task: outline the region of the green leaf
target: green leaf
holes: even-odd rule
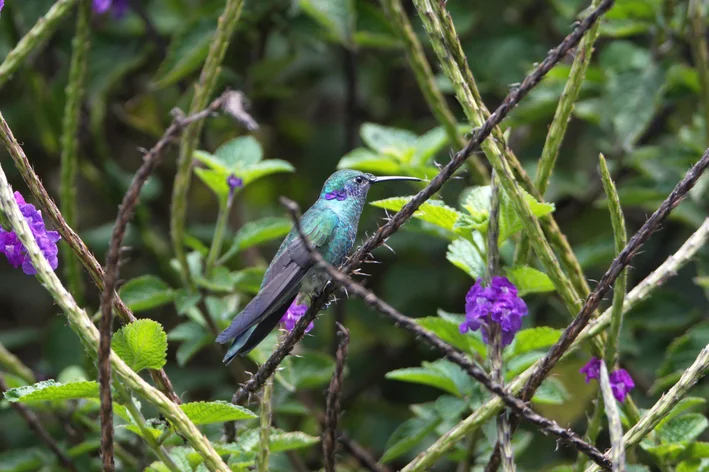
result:
[[[360,129],[360,134],[365,144],[378,153],[393,156],[404,162],[408,162],[415,151],[416,142],[418,138],[415,134],[407,130],[387,127],[372,123],[364,123]]]
[[[176,352],[176,358],[178,366],[182,367],[195,355],[203,348],[213,343],[215,337],[206,330],[204,326],[194,321],[188,321],[177,326],[167,334],[170,341],[182,341]]]
[[[460,333],[459,325],[463,322],[463,318],[460,314],[456,316],[461,316],[460,322],[440,317],[429,317],[413,319],[416,323],[435,334],[443,340],[457,348],[472,355],[476,355],[483,359],[486,357],[487,350],[484,344],[480,338],[470,333]]]
[[[337,167],[339,169],[353,169],[380,175],[393,175],[400,173],[400,164],[393,157],[376,153],[364,148],[356,148],[341,158]]]
[[[252,294],[257,294],[260,288],[265,272],[265,268],[259,267],[252,267],[240,271],[232,272],[230,275],[235,288],[241,291]]]
[[[147,439],[143,432],[137,425],[133,424],[125,425],[120,426],[142,438]],[[147,426],[146,425],[145,430],[148,435],[152,436],[152,440],[156,440],[160,437],[163,432],[163,430]]]
[[[491,193],[490,186],[472,188],[464,200],[462,205],[471,216],[473,223],[470,225],[475,229],[483,233],[487,232],[490,208],[490,197]],[[499,219],[500,227],[500,242],[504,241],[512,235],[523,228],[522,223],[504,190],[501,194],[501,199]],[[554,205],[550,203],[543,203],[538,201],[526,191],[519,189],[532,214],[537,218],[551,213],[554,209]]]
[[[534,350],[543,349],[550,347],[557,342],[561,335],[562,331],[548,327],[538,327],[519,331],[516,335],[512,344],[505,349],[504,358],[507,361],[515,357]]]
[[[208,169],[195,167],[194,172],[198,177],[207,187],[211,189],[221,203],[224,204],[227,200],[229,192],[229,187],[227,183],[227,180],[230,174],[226,169]]]
[[[199,293],[193,293],[186,289],[180,289],[174,292],[174,303],[178,314],[181,315],[185,314],[187,311],[197,306],[197,305],[201,300],[203,296]]]
[[[473,389],[473,384],[469,376],[458,366],[446,360],[442,359],[434,362],[423,362],[421,368],[413,368],[399,369],[386,374],[386,378],[432,386],[443,390],[456,396],[461,397],[469,395]]]
[[[704,442],[698,441],[690,444],[685,455],[686,458],[691,459],[704,459],[709,458],[709,442]]]
[[[622,148],[628,150],[632,148],[637,140],[647,128],[661,103],[665,82],[664,71],[652,58],[648,51],[628,41],[616,41],[603,51],[599,59],[603,67],[606,77],[605,89],[602,98],[608,123],[613,130]]]
[[[512,358],[506,362],[504,376],[505,380],[510,381],[515,377],[530,367],[539,360],[544,357],[545,353],[540,351],[530,351]]]
[[[354,30],[355,18],[355,9],[354,0],[300,0],[300,5],[305,13],[310,16],[327,30],[333,38],[344,44],[350,44]]]
[[[475,280],[484,276],[486,268],[486,263],[474,245],[470,241],[460,238],[455,240],[448,246],[448,250],[446,256],[449,262],[466,272]]]
[[[208,469],[203,465],[204,459],[194,449],[187,447],[174,447],[169,450],[169,455],[179,470],[187,472],[206,472]],[[148,472],[173,472],[162,462],[157,461],[152,463],[148,469],[145,470]]]
[[[174,291],[169,285],[156,276],[150,275],[146,275],[131,280],[125,283],[119,290],[119,294],[122,299],[131,310],[135,312],[144,311],[170,303],[174,298]]]
[[[272,453],[299,449],[311,446],[319,442],[319,438],[307,434],[302,432],[286,432],[276,428],[271,428],[269,436],[269,448]],[[218,453],[223,454],[229,453],[232,454],[241,452],[248,453],[258,450],[260,446],[259,430],[255,429],[252,429],[240,432],[236,443],[215,445]]]
[[[449,144],[448,135],[442,126],[434,128],[417,138],[415,144],[415,152],[410,162],[413,165],[418,166],[422,166],[429,162],[446,144]]]
[[[698,397],[686,397],[679,401],[672,409],[658,424],[655,428],[660,428],[666,423],[685,412],[696,407],[704,406],[708,400]]]
[[[228,269],[223,266],[218,266],[214,269],[214,273],[207,279],[201,276],[196,276],[195,281],[198,286],[205,288],[212,292],[223,293],[232,293],[234,289],[234,282]]]
[[[147,319],[140,319],[121,328],[113,337],[112,347],[118,356],[122,359],[134,370],[138,372],[145,368],[154,369],[160,369],[165,365],[167,352],[167,336],[161,324],[153,320]]]
[[[193,402],[180,405],[180,407],[195,425],[197,425],[242,420],[258,417],[255,414],[246,408],[223,401],[213,401],[211,402]]]
[[[683,335],[674,339],[666,350],[662,364],[657,371],[657,376],[662,377],[667,375],[687,368],[695,359],[697,355],[707,344],[709,337],[709,322],[703,322],[694,325]]]
[[[292,164],[286,161],[277,159],[269,159],[249,166],[240,171],[238,177],[242,178],[245,186],[258,179],[275,173],[294,172],[295,170]]]
[[[99,394],[99,387],[97,382],[93,381],[87,381],[71,382],[62,384],[52,380],[48,380],[29,385],[7,390],[4,394],[4,398],[11,402],[47,401],[92,398],[98,398]]]
[[[655,456],[662,462],[670,463],[676,461],[680,456],[684,455],[688,444],[687,442],[678,442],[678,443],[654,445],[647,445],[643,444],[642,448]]]
[[[179,81],[200,67],[206,57],[217,26],[215,19],[202,17],[198,21],[187,24],[184,29],[174,36],[168,49],[165,59],[160,66],[153,81],[155,88],[164,88]]]
[[[269,437],[269,447],[271,452],[274,453],[289,451],[308,447],[318,443],[320,438],[301,432],[284,432],[276,430],[277,431],[272,431]]]
[[[262,219],[246,223],[238,230],[233,240],[231,248],[226,252],[222,258],[225,262],[235,255],[253,246],[275,239],[281,238],[288,234],[292,226],[292,222],[289,218],[277,217],[267,217]]]
[[[453,380],[443,373],[430,368],[422,367],[424,368],[410,368],[398,369],[387,373],[385,377],[389,379],[431,386],[445,391],[457,396],[462,396]]]
[[[421,418],[418,417],[410,419],[400,425],[392,434],[387,442],[386,450],[380,462],[386,463],[393,460],[412,449],[429,434],[432,433],[441,421],[437,415],[433,417]]]
[[[709,425],[709,420],[700,413],[689,413],[676,417],[656,428],[660,441],[665,444],[671,444],[695,440]]]
[[[517,266],[509,268],[505,268],[505,272],[510,281],[516,286],[519,292],[519,296],[523,296],[530,293],[541,293],[554,291],[555,288],[550,278],[544,273],[536,269],[526,266]]]
[[[536,392],[532,400],[538,404],[548,404],[557,405],[562,404],[569,398],[569,394],[563,385],[558,379],[552,378],[548,378],[542,382],[542,383]]]
[[[231,140],[221,145],[212,156],[226,168],[235,172],[245,168],[255,165],[263,159],[263,150],[261,145],[253,136],[243,136]]]
[[[418,210],[414,213],[414,217],[450,231],[452,231],[462,214],[454,209],[437,200],[429,200],[421,205]],[[399,211],[414,197],[395,197],[371,202],[373,206],[393,211]]]

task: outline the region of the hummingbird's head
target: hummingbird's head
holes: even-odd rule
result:
[[[324,185],[320,195],[321,199],[329,200],[344,201],[351,199],[359,199],[364,200],[371,185],[375,178],[372,174],[370,174],[354,170],[345,169],[336,172],[330,176]]]
[[[404,180],[421,181],[421,179],[410,177],[389,176],[383,177],[377,177],[372,174],[350,169],[346,169],[335,172],[331,175],[325,183],[319,197],[326,200],[345,201],[352,199],[363,201],[365,200],[369,189],[372,184],[380,182],[396,180]]]

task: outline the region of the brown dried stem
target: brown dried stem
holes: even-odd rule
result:
[[[341,323],[336,323],[337,330],[339,337],[339,341],[336,353],[336,365],[330,382],[326,401],[325,424],[322,441],[324,462],[324,467],[326,472],[335,472],[335,455],[337,431],[338,417],[340,409],[340,398],[347,352],[347,348],[349,341],[349,332]]]

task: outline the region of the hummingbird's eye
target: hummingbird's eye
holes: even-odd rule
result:
[[[355,178],[355,183],[359,184],[360,185],[364,183],[364,178],[360,176],[359,176]]]

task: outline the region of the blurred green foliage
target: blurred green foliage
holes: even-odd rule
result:
[[[372,0],[248,0],[219,77],[218,90],[228,87],[244,91],[260,130],[249,134],[224,115],[209,119],[198,149],[188,216],[189,262],[200,294],[181,288],[169,243],[169,204],[176,152],[173,148],[141,193],[141,203],[127,234],[120,295],[137,316],[156,320],[163,326],[145,339],[125,327],[113,347],[132,357],[137,342],[159,340],[156,356],[134,356],[135,368],[164,365],[179,395],[194,411],[208,424],[209,407],[224,408],[238,384],[212,348],[213,337],[202,316],[206,311],[222,329],[257,290],[266,264],[291,225],[277,199],[282,194],[307,207],[315,200],[326,177],[339,167],[431,178],[452,150],[421,96],[399,41],[378,3]],[[619,0],[602,22],[600,37],[554,171],[545,204],[529,200],[537,216],[553,211],[590,280],[598,279],[613,258],[613,234],[597,166],[598,152],[608,157],[630,232],[636,231],[708,145],[707,112],[699,106],[702,89],[691,53],[686,3],[663,0]],[[324,391],[333,370],[334,314],[343,317],[351,333],[340,428],[393,468],[401,467],[489,397],[476,382],[354,298],[326,311],[276,376],[271,470],[294,470],[287,457],[315,471],[320,465],[319,426],[310,408],[324,408]],[[102,262],[119,202],[142,158],[141,148],[150,148],[168,126],[172,108],[187,109],[224,0],[147,0],[135,3],[123,19],[94,16],[87,89],[80,131],[79,234]],[[465,172],[445,186],[440,200],[431,200],[388,242],[395,254],[379,248],[374,254],[383,264],[366,266],[368,286],[393,306],[481,362],[487,353],[478,335],[458,332],[466,291],[483,270],[487,187],[470,190]],[[45,425],[67,448],[81,470],[98,470],[96,434],[63,434],[66,417],[96,418],[97,400],[59,402],[59,417],[49,414],[58,398],[96,398],[93,362],[41,286],[0,260],[0,340],[42,379],[58,379],[65,387],[47,384],[29,394],[54,402],[33,405]],[[485,2],[447,1],[483,99],[491,109],[566,35],[586,3],[577,0]],[[649,407],[709,342],[707,323],[709,263],[704,249],[698,259],[626,316],[620,343],[622,364],[637,381],[633,396],[641,407]],[[66,20],[47,45],[31,57],[0,92],[0,108],[52,196],[58,196],[60,134],[74,23]],[[508,267],[507,275],[517,283],[531,309],[523,330],[505,353],[508,379],[533,363],[557,339],[568,318],[545,275],[535,267]],[[706,432],[705,401],[686,399],[635,454],[684,471],[705,470],[709,449]],[[532,175],[570,66],[570,58],[550,72],[504,123],[512,149]],[[632,263],[630,288],[674,252],[707,215],[709,178],[704,177]],[[534,397],[540,411],[582,432],[593,391],[577,372],[587,355],[578,353],[559,366]],[[3,400],[0,406],[0,471],[34,470],[55,460]],[[554,451],[554,442],[524,427],[513,440],[520,470],[548,470],[574,461],[572,449]],[[0,19],[0,57],[4,57],[53,2],[7,0]],[[388,211],[399,209],[418,186],[398,184],[372,190],[359,235],[371,234]],[[225,178],[235,172],[248,184],[236,194],[219,264],[210,275],[203,271],[217,216],[229,196]],[[492,422],[467,444],[459,444],[435,470],[451,470],[470,450],[482,465],[496,436]],[[521,225],[503,198],[502,258],[509,265]],[[238,453],[230,460],[244,467],[254,464],[258,431],[240,430]],[[268,357],[277,338],[274,332],[244,363],[249,371]],[[436,79],[465,132],[470,131],[442,73]],[[116,438],[135,451],[137,427],[126,420]],[[28,194],[4,149],[0,156],[15,188]],[[174,457],[191,468],[198,462],[188,449],[172,448]],[[404,2],[421,43],[429,44],[411,4]],[[98,310],[98,294],[86,277],[89,313]],[[211,423],[205,430],[214,441],[220,437],[220,425]],[[343,454],[341,470],[357,470],[357,463]],[[705,397],[707,385],[699,384],[693,395]],[[11,388],[27,383],[8,375]],[[297,459],[279,452],[297,450]],[[65,386],[87,390],[80,395]]]

